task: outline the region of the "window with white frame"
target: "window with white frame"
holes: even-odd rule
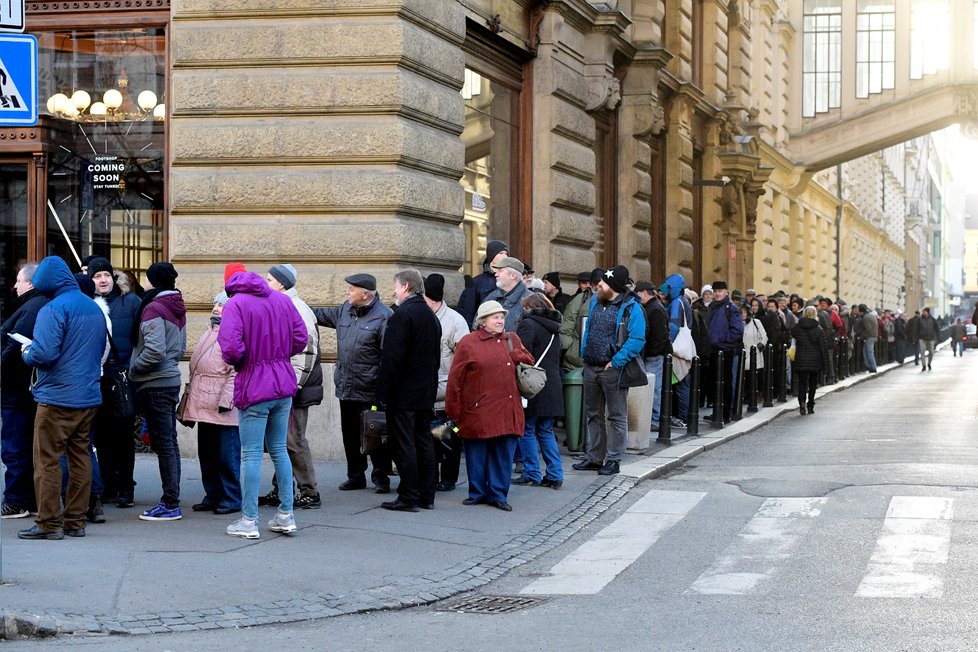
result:
[[[918,79],[949,68],[949,52],[950,32],[949,9],[947,0],[913,0],[911,16],[911,56],[910,75],[911,79]]]
[[[856,97],[865,98],[886,89],[894,89],[895,65],[895,5],[893,0],[859,0],[856,23]]]
[[[804,0],[803,75],[803,116],[809,117],[841,106],[842,42],[842,0]]]

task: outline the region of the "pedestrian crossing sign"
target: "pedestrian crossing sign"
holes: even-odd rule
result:
[[[37,39],[32,35],[0,35],[0,126],[33,126],[38,122],[38,72]]]

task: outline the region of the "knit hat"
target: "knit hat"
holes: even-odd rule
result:
[[[629,276],[629,271],[625,266],[619,265],[605,271],[601,278],[602,281],[617,293],[621,293],[625,291]]]
[[[547,273],[543,275],[542,280],[550,282],[553,285],[559,290],[561,287],[560,277],[559,272],[553,271]]]
[[[602,278],[602,276],[606,270],[602,268],[595,268],[590,272],[589,280],[591,284],[595,284],[599,282]]]
[[[720,290],[724,290],[728,289],[727,285],[724,281],[719,280],[712,282],[712,289],[715,291]]]
[[[165,290],[173,290],[175,287],[175,283],[178,273],[172,264],[167,261],[152,264],[146,272],[149,281],[154,288]]]
[[[441,274],[433,273],[427,276],[424,280],[424,290],[425,296],[433,301],[439,302],[443,301],[445,280]]]
[[[647,281],[641,281],[635,285],[634,290],[637,293],[644,292],[653,293],[655,292],[655,288],[651,282]]]
[[[96,293],[96,286],[94,281],[87,274],[80,272],[73,275],[81,291],[81,292],[90,298],[94,298]]]
[[[222,291],[216,294],[213,300],[213,303],[218,304],[224,305],[229,300],[229,296],[227,295],[226,291],[222,290]]]
[[[287,263],[273,266],[268,273],[276,279],[286,290],[291,289],[295,285],[297,277],[297,272],[293,265]]]
[[[487,243],[486,252],[486,256],[484,264],[489,265],[495,257],[501,252],[508,252],[509,250],[508,244],[504,241],[492,240]]]
[[[113,269],[111,263],[104,257],[97,256],[90,259],[87,265],[88,275],[89,277],[93,277],[97,272],[108,272],[111,276],[113,273]]]
[[[712,292],[714,291],[714,289],[711,285],[707,284],[702,287],[700,294],[700,296],[704,295],[707,291]]]
[[[479,320],[494,314],[501,313],[506,316],[507,312],[498,301],[487,301],[480,305],[477,311],[476,319]]]
[[[245,266],[242,263],[235,262],[226,264],[224,274],[224,281],[226,285],[231,276],[238,272],[246,272],[247,270]]]

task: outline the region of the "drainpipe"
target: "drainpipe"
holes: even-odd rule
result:
[[[842,170],[842,165],[838,164],[836,169],[837,175],[837,202],[835,222],[836,234],[836,260],[835,264],[836,272],[836,298],[841,298],[841,225],[843,209],[842,198],[842,186],[841,182]]]

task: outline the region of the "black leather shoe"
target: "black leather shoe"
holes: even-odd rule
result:
[[[802,406],[799,409],[800,415],[806,415],[806,407]]]
[[[259,496],[258,501],[258,506],[276,506],[280,505],[280,499],[276,491],[274,490],[263,496]]]
[[[620,473],[619,462],[611,460],[605,463],[598,472],[599,475],[612,475]]]
[[[240,512],[241,510],[240,508],[222,507],[213,508],[213,513],[217,515],[225,515]]]
[[[432,503],[422,503],[418,506],[422,509],[429,510],[433,510],[434,508],[434,504]]]
[[[86,533],[84,526],[79,528],[71,528],[73,529],[66,528],[64,531],[64,535],[76,538],[80,538],[85,537]]]
[[[553,480],[545,478],[541,481],[540,486],[545,487],[551,488],[555,490],[559,490],[562,486],[562,480]]]
[[[366,481],[363,479],[348,479],[339,485],[339,490],[342,491],[360,490],[366,488]]]
[[[483,504],[486,502],[485,499],[470,498],[463,499],[462,504],[466,506],[470,506],[474,505]]]
[[[436,491],[446,492],[455,490],[456,483],[448,481],[441,481],[436,484]]]
[[[536,482],[525,476],[519,476],[511,480],[511,485],[528,486],[540,486],[540,483]]]
[[[374,494],[387,494],[391,493],[391,489],[390,485],[374,485]]]
[[[403,501],[399,498],[398,498],[393,501],[385,502],[381,504],[382,508],[392,511],[419,512],[419,507]]]
[[[64,538],[64,534],[63,530],[51,531],[44,530],[36,525],[29,529],[20,530],[17,535],[19,539],[32,540],[60,540]]]
[[[200,512],[215,511],[215,506],[209,503],[202,502],[200,503],[193,504],[191,508],[193,512]]]
[[[599,470],[604,467],[600,464],[586,459],[571,466],[576,470]]]
[[[126,494],[120,493],[116,499],[115,503],[117,508],[130,508],[134,506],[134,499],[132,494]]]
[[[513,510],[512,506],[507,502],[489,502],[488,504],[493,507],[502,511],[509,512]]]
[[[808,414],[814,414],[814,404],[809,404],[807,408]]]
[[[91,495],[90,500],[89,508],[86,514],[86,517],[89,522],[98,524],[106,522],[101,496],[97,495]]]

